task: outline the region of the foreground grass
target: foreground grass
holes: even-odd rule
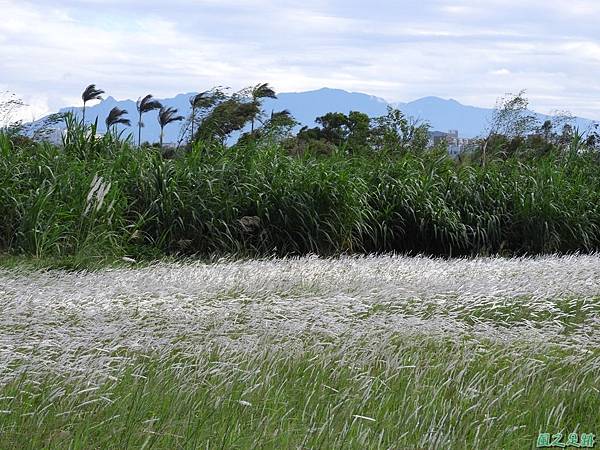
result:
[[[1,388],[0,447],[28,449],[49,448],[107,449],[148,448],[357,448],[532,448],[540,431],[591,432],[600,429],[598,386],[600,352],[574,356],[559,350],[509,347],[471,342],[456,342],[423,338],[409,341],[401,338],[385,342],[382,348],[349,361],[346,353],[332,347],[318,354],[213,354],[193,360],[157,357],[138,358],[130,355],[129,367],[116,379],[93,384],[84,373],[67,377],[43,376],[35,382],[24,376]]]
[[[12,268],[0,270],[0,449],[254,448],[509,449],[534,448],[539,432],[598,433],[600,398],[600,257],[593,256],[504,259],[439,260],[426,258],[378,257],[328,259],[310,258],[153,265],[135,269],[112,267],[90,272]]]

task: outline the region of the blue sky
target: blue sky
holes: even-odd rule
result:
[[[559,109],[600,120],[600,1],[558,0],[403,1],[307,0],[302,1],[226,0],[119,1],[115,0],[53,1],[0,0],[0,91],[8,89],[22,96],[31,106],[27,114],[37,116],[67,105],[80,104],[79,95],[85,85],[95,83],[117,99],[136,98],[147,93],[162,97],[224,85],[237,89],[260,82],[270,82],[280,93],[329,87],[369,93],[393,101],[409,101],[429,94],[454,99],[466,104],[491,107],[502,94],[526,89],[533,108],[545,114]]]

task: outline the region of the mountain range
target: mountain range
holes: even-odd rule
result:
[[[389,103],[381,98],[361,93],[349,92],[337,89],[323,88],[318,90],[293,93],[280,93],[277,99],[266,99],[263,103],[263,108],[267,113],[287,109],[303,125],[314,126],[316,117],[332,112],[348,113],[352,111],[361,111],[372,117],[384,115],[388,106],[396,107],[409,116],[430,124],[432,130],[443,131],[458,130],[460,136],[468,138],[480,136],[485,132],[494,110],[490,108],[484,108],[464,105],[453,99],[444,99],[432,96],[405,103]],[[104,120],[112,108],[116,106],[128,111],[132,126],[131,131],[137,136],[136,102],[132,100],[117,100],[110,96],[97,104],[86,107],[86,122],[92,122],[98,117],[98,131],[103,133],[105,129]],[[157,119],[157,110],[144,114],[143,141],[158,142],[160,130]],[[170,98],[157,99],[164,105],[177,108],[180,115],[187,115],[190,111],[189,98],[196,93],[186,93]],[[173,143],[178,141],[182,123],[173,123],[165,128],[164,142]],[[589,127],[597,121],[574,117],[573,124],[583,130]],[[63,107],[59,112],[72,112],[81,118],[82,107]],[[532,112],[540,122],[551,117]],[[44,118],[33,123],[33,128],[42,123]]]

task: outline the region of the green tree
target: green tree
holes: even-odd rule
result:
[[[153,97],[150,93],[143,98],[137,100],[136,105],[138,113],[139,118],[138,123],[138,146],[141,146],[141,130],[144,125],[142,121],[142,115],[147,112],[158,109],[162,108],[162,104],[158,101],[153,99]]]
[[[395,108],[388,107],[387,114],[373,119],[373,129],[371,137],[371,142],[374,148],[379,151],[389,151],[400,152],[405,151],[422,152],[427,148],[429,125],[410,118],[406,117],[403,112]]]
[[[537,121],[536,117],[528,110],[529,101],[525,96],[526,91],[522,90],[517,94],[507,94],[499,99],[493,112],[489,126],[490,133],[503,135],[510,139],[516,137],[523,137],[536,129]]]
[[[272,112],[269,120],[266,125],[266,128],[271,129],[286,129],[288,130],[300,124],[296,121],[288,109],[276,112]]]
[[[487,137],[484,139],[482,149],[482,164],[485,165],[489,146],[491,142],[498,142],[495,136],[503,136],[509,141],[513,141],[517,142],[537,129],[537,119],[528,109],[529,102],[525,95],[526,90],[522,90],[516,94],[509,93],[498,99],[489,123]]]
[[[194,131],[195,125],[198,119],[197,112],[214,107],[218,103],[226,98],[226,94],[222,91],[220,87],[218,87],[211,90],[202,92],[191,97],[189,100],[191,107],[191,113],[189,119],[189,123],[191,127],[190,138],[191,143],[194,139]]]
[[[320,137],[326,141],[338,146],[342,145],[348,138],[350,131],[348,126],[349,122],[348,118],[345,114],[338,112],[331,112],[316,118],[315,122],[321,126]]]
[[[82,94],[83,106],[82,122],[85,126],[86,104],[87,102],[93,100],[102,100],[101,95],[106,92],[100,89],[97,89],[95,84],[89,84],[85,89]]]
[[[562,144],[565,144],[570,142],[574,135],[574,129],[572,125],[568,123],[567,123],[563,125],[563,126],[561,135],[560,140]]]
[[[269,119],[264,122],[261,127],[249,133],[245,133],[237,143],[245,143],[266,137],[279,141],[286,139],[292,138],[292,129],[300,124],[294,118],[288,110],[284,110],[276,112],[272,111]]]
[[[259,105],[255,102],[249,102],[244,100],[244,96],[239,93],[237,93],[218,103],[206,116],[201,123],[196,136],[196,140],[212,141],[216,140],[223,143],[230,134],[236,131],[243,129],[246,124],[256,117],[260,111]]]
[[[347,142],[348,144],[348,148],[353,151],[357,151],[365,148],[368,146],[371,133],[371,120],[367,114],[355,111],[351,111],[348,116],[347,122],[348,134]]]

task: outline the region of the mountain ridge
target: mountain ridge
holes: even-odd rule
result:
[[[360,111],[372,117],[386,114],[388,106],[396,107],[409,116],[430,124],[432,130],[444,131],[458,130],[460,136],[470,138],[479,136],[484,132],[494,109],[465,105],[452,98],[448,99],[434,96],[427,96],[408,102],[389,102],[382,98],[364,93],[326,87],[309,91],[279,93],[277,99],[264,99],[263,108],[267,113],[287,109],[302,125],[315,126],[315,118],[330,112],[341,112],[347,114],[351,111]],[[105,132],[104,119],[115,105],[127,111],[132,124],[131,133],[137,137],[137,118],[136,101],[128,99],[118,100],[109,96],[100,102],[86,107],[86,122],[92,123],[98,117],[98,132]],[[143,116],[144,127],[142,141],[158,142],[160,130],[157,119],[158,111],[151,111]],[[155,98],[166,106],[177,108],[180,114],[187,115],[190,111],[189,99],[196,92],[188,92],[165,98]],[[178,142],[181,124],[173,124],[166,127],[164,142],[169,143]],[[590,119],[574,118],[574,125],[584,129],[598,122]],[[59,109],[60,113],[71,112],[80,117],[82,107],[66,107]],[[540,122],[552,116],[532,112]],[[33,123],[35,128],[36,124],[40,123],[45,119],[41,119]],[[128,129],[120,125],[118,131]]]

